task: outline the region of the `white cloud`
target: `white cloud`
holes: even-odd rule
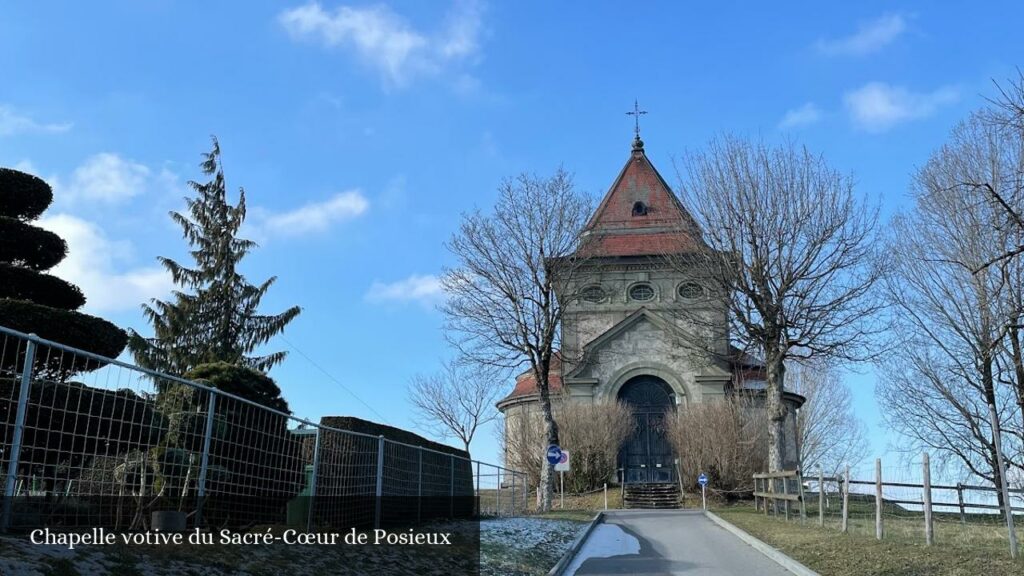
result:
[[[152,298],[164,297],[170,293],[173,285],[170,275],[162,268],[155,266],[122,269],[122,265],[132,259],[133,247],[130,242],[110,240],[97,224],[66,214],[44,215],[38,222],[41,227],[54,232],[66,240],[68,247],[68,256],[52,270],[53,274],[79,286],[87,297],[86,310],[97,313],[133,309]]]
[[[882,132],[900,123],[929,116],[936,112],[940,107],[953,103],[958,99],[958,91],[952,86],[942,87],[932,92],[916,93],[904,88],[880,82],[871,82],[858,89],[849,92],[844,95],[844,103],[855,126],[870,132]]]
[[[268,233],[284,235],[299,235],[312,232],[321,232],[327,230],[332,224],[356,218],[366,212],[369,207],[369,202],[359,189],[355,189],[336,194],[325,201],[309,203],[296,209],[281,213],[273,213],[263,212],[258,215],[257,227]]]
[[[364,297],[368,302],[375,303],[397,302],[402,303],[414,302],[425,305],[430,305],[440,302],[444,297],[444,292],[441,280],[437,275],[412,275],[407,278],[391,283],[386,283],[374,281]]]
[[[69,131],[72,127],[72,123],[44,123],[38,122],[30,117],[17,111],[11,106],[0,104],[0,137],[5,136],[9,136],[21,133],[59,133]]]
[[[822,112],[814,103],[808,102],[798,108],[787,111],[777,126],[781,129],[796,128],[810,125],[819,121],[822,116]]]
[[[319,3],[313,2],[279,13],[278,21],[294,39],[318,42],[328,48],[342,47],[353,51],[359,60],[380,73],[386,85],[403,86],[417,76],[436,74],[448,66],[470,58],[478,53],[481,22],[481,7],[476,1],[466,0],[456,3],[455,9],[448,15],[445,27],[437,34],[428,34],[414,28],[400,15],[383,5],[367,7],[340,6],[332,11],[324,9]]]
[[[823,39],[818,41],[817,46],[818,51],[829,56],[841,55],[854,56],[861,56],[876,52],[892,42],[906,30],[906,19],[901,14],[886,14],[872,21],[862,24],[854,34],[841,38],[827,40]]]
[[[112,153],[99,153],[87,159],[73,171],[67,184],[59,180],[53,182],[57,199],[72,202],[83,200],[104,203],[115,203],[127,200],[144,192],[149,184],[153,175],[151,169],[146,166],[124,158]],[[170,177],[165,173],[160,174],[164,178]]]

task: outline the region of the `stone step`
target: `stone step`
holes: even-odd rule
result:
[[[646,509],[665,509],[678,508],[680,504],[680,491],[678,485],[673,483],[659,483],[655,484],[629,484],[624,487],[624,504],[625,508]]]

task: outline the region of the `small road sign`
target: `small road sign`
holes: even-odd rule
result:
[[[554,465],[558,464],[561,460],[562,452],[559,446],[553,444],[548,446],[546,453],[546,458],[549,464]]]
[[[570,460],[570,452],[567,450],[561,449],[561,457],[558,463],[556,463],[554,467],[555,471],[564,472],[571,471]]]
[[[707,485],[708,483],[708,479],[705,473],[701,473],[698,477],[697,482],[703,487]]]
[[[702,508],[707,511],[706,500],[706,486],[708,483],[708,479],[705,473],[703,472],[699,474],[697,481],[701,487],[702,501]]]

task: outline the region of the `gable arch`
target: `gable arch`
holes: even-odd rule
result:
[[[627,382],[637,376],[654,376],[659,378],[669,385],[675,396],[677,406],[687,405],[694,397],[692,392],[685,384],[668,366],[656,362],[644,361],[637,361],[622,366],[609,380],[600,396],[609,401],[615,401],[618,397],[620,391]]]

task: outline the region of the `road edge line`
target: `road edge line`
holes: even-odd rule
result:
[[[709,511],[704,511],[705,516],[749,545],[790,572],[802,576],[820,576],[819,574],[775,548],[746,532]]]
[[[597,513],[588,526],[581,535],[577,537],[569,548],[562,556],[552,569],[547,574],[547,576],[561,576],[563,572],[571,562],[571,561],[579,551],[583,544],[598,524],[602,523],[605,515],[603,511]]]

